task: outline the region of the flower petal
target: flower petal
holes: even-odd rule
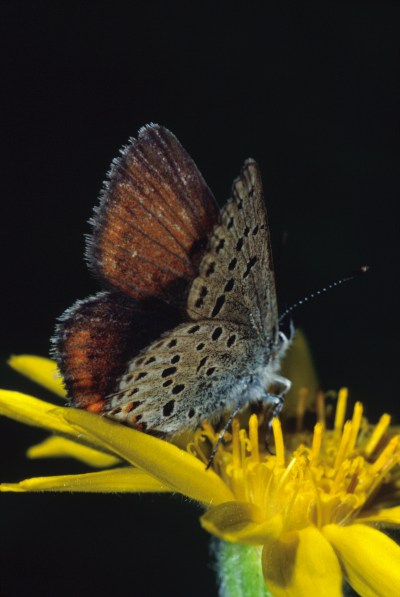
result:
[[[330,542],[336,551],[347,576],[348,581],[355,590],[364,597],[381,596],[398,594],[400,587],[400,547],[383,533],[366,525],[356,524],[345,527],[341,527],[337,525],[326,525],[322,530],[325,536]]]
[[[366,511],[362,517],[357,518],[357,522],[364,523],[383,523],[390,526],[396,526],[400,525],[400,506],[390,508],[386,508],[374,511],[372,510]]]
[[[42,477],[27,479],[15,484],[0,484],[0,492],[41,492],[45,491],[54,492],[83,492],[116,493],[159,492],[169,492],[170,489],[151,476],[138,469],[131,467],[123,467],[104,471],[73,475]]]
[[[284,416],[293,416],[297,413],[299,395],[302,388],[308,388],[308,394],[307,407],[312,406],[315,398],[315,393],[319,386],[318,379],[316,373],[309,346],[306,338],[301,330],[296,330],[293,340],[283,360],[281,370],[283,376],[291,380],[292,384],[290,389],[285,398]]]
[[[62,409],[64,418],[90,443],[95,442],[100,443],[132,464],[148,472],[163,484],[191,498],[206,504],[217,504],[234,499],[232,493],[219,476],[211,470],[205,470],[204,464],[187,452],[170,443],[112,421],[94,414],[74,409]]]
[[[66,392],[63,384],[61,375],[55,362],[47,358],[31,355],[16,355],[10,357],[8,364],[15,370],[60,396],[66,399]]]
[[[95,468],[107,468],[115,465],[119,463],[120,459],[116,457],[86,446],[81,445],[74,441],[58,436],[51,436],[40,443],[29,448],[27,452],[27,456],[32,459],[43,458],[48,458],[69,457],[77,459]]]
[[[266,536],[278,536],[282,527],[282,520],[280,515],[266,521],[257,505],[248,502],[232,501],[213,507],[202,516],[200,520],[203,527],[212,534],[226,541],[257,545],[262,545],[265,541]]]
[[[42,428],[59,433],[76,436],[76,432],[72,426],[67,423],[63,417],[61,408],[55,408],[55,405],[22,393],[8,390],[0,390],[0,414],[25,424]]]
[[[264,546],[262,557],[263,571],[266,584],[275,597],[296,597],[308,595],[322,595],[330,597],[342,597],[342,574],[338,559],[333,549],[319,530],[313,527],[308,527],[296,532],[288,533],[276,541],[268,541]]]
[[[80,435],[76,428],[68,423],[63,415],[64,411],[69,412],[75,409],[63,407],[56,407],[52,404],[22,393],[8,390],[0,390],[0,415],[6,416],[19,422],[29,425],[46,429],[55,433],[70,437],[73,440],[79,443],[86,443]],[[92,447],[106,450],[102,444],[93,438],[91,445]]]

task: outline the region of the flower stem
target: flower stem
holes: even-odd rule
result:
[[[272,593],[270,593],[266,587],[262,572],[261,561],[261,552],[262,548],[258,546],[246,545],[220,541],[215,544],[216,567],[218,575],[220,597],[272,597]]]

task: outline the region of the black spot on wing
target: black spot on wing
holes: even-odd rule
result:
[[[163,405],[163,416],[166,417],[170,416],[173,412],[175,404],[175,400],[170,400],[170,401]]]
[[[211,317],[216,317],[220,312],[222,308],[225,303],[225,295],[220,295],[217,299],[215,305],[211,314]]]

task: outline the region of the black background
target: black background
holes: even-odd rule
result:
[[[367,262],[371,272],[298,310],[293,318],[309,337],[323,388],[349,385],[353,399],[363,400],[372,419],[386,409],[398,413],[398,324],[399,78],[399,8],[398,1],[340,1],[309,2],[183,3],[172,2],[42,3],[0,2],[1,150],[1,362],[11,353],[47,354],[55,318],[77,298],[86,297],[98,288],[83,263],[83,235],[108,167],[120,146],[144,124],[151,121],[167,125],[190,152],[221,204],[229,196],[230,186],[246,157],[256,157],[262,170],[271,227],[281,308]],[[179,496],[1,495],[1,597],[115,595],[216,595],[208,550],[209,538],[198,526],[198,508]],[[27,462],[23,450],[45,434],[7,421],[1,421],[1,480],[10,481],[36,475],[84,471],[84,467],[68,462]],[[2,386],[50,397],[1,365]]]

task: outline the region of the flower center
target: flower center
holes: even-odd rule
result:
[[[241,428],[238,418],[233,421],[231,434],[226,434],[213,463],[213,468],[230,488],[237,500],[250,502],[258,506],[266,520],[278,515],[282,517],[284,529],[288,531],[313,525],[319,527],[330,523],[343,524],[347,523],[366,507],[373,496],[374,500],[393,479],[391,475],[393,469],[400,461],[400,436],[388,437],[387,432],[390,422],[389,415],[383,415],[375,427],[368,424],[362,416],[363,410],[361,403],[356,403],[351,420],[344,422],[347,399],[347,389],[342,389],[339,393],[333,429],[327,429],[323,406],[318,407],[319,419],[312,431],[302,430],[298,423],[296,433],[283,434],[280,421],[276,418],[272,422],[274,453],[268,452],[259,439],[259,417],[251,415],[247,429]],[[219,435],[209,423],[205,423],[197,433],[188,449],[207,464],[210,448],[217,442]]]

